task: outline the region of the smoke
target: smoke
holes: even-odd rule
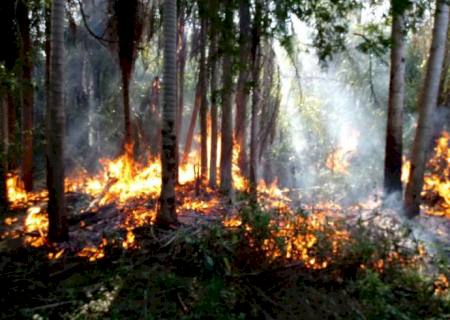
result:
[[[354,50],[339,54],[325,69],[318,61],[314,51],[304,44],[309,42],[310,29],[297,21],[294,25],[298,34],[302,35],[298,39],[300,49],[293,64],[285,63],[289,60],[282,48],[277,48],[277,55],[281,69],[284,92],[282,104],[284,119],[291,140],[297,174],[295,178],[296,186],[303,197],[319,200],[330,200],[339,201],[349,204],[359,202],[379,189],[381,182],[383,169],[386,114],[385,110],[388,85],[388,70],[386,66]],[[343,161],[345,170],[336,167]],[[335,151],[336,156],[330,159]]]

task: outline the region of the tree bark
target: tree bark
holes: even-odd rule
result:
[[[392,0],[392,5],[393,17],[391,37],[392,41],[391,56],[391,64],[388,111],[385,155],[384,178],[384,191],[385,195],[396,192],[401,199],[402,190],[401,173],[402,169],[403,137],[403,116],[405,84],[405,53],[406,53],[404,13],[397,12],[395,5],[396,1]]]
[[[432,135],[433,117],[436,108],[439,91],[439,83],[442,70],[446,44],[449,18],[449,6],[446,0],[438,0],[436,9],[433,33],[433,37],[428,61],[426,74],[418,104],[419,114],[418,124],[415,138],[413,148],[411,163],[410,179],[407,185],[405,196],[404,207],[405,213],[408,218],[412,218],[420,214],[421,193],[423,186],[423,182],[426,163],[426,152],[427,146]]]
[[[233,79],[232,58],[230,50],[232,46],[233,13],[230,0],[224,1],[225,17],[222,33],[221,50],[223,55],[222,64],[222,106],[221,129],[221,148],[220,171],[220,189],[223,194],[231,199],[232,193],[232,163],[233,143],[232,134],[233,136],[232,119],[232,103],[231,99],[233,88]]]
[[[177,99],[176,100],[177,90],[176,49],[177,27],[177,0],[164,0],[163,28],[164,38],[164,75],[163,84],[164,88],[163,97],[162,126],[162,151],[161,155],[162,177],[162,185],[160,199],[160,207],[156,221],[158,225],[166,227],[177,222],[176,209],[176,197],[175,188],[176,182],[177,160],[176,156],[177,152],[176,117]]]
[[[235,100],[236,104],[235,125],[235,141],[239,147],[238,164],[240,169],[244,176],[248,176],[248,165],[246,140],[247,134],[247,105],[249,93],[249,84],[250,70],[249,70],[251,50],[251,29],[250,6],[250,0],[241,0],[239,12],[240,18],[240,34],[239,43],[240,47],[239,62],[239,77],[236,90],[236,95]]]
[[[47,137],[48,149],[47,159],[48,179],[47,183],[49,194],[48,208],[49,220],[49,229],[48,236],[50,241],[63,241],[68,239],[68,230],[66,218],[64,192],[64,179],[65,175],[64,158],[64,55],[64,34],[65,2],[62,0],[53,0],[51,16],[52,17],[51,28],[51,56],[49,100],[47,108],[50,122],[48,124],[49,128]]]

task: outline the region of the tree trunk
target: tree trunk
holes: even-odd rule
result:
[[[192,145],[194,133],[197,122],[199,112],[201,103],[201,91],[200,76],[196,87],[195,96],[194,106],[191,117],[190,123],[187,134],[184,148],[183,163],[187,163],[189,155]]]
[[[187,46],[187,41],[185,31],[185,15],[184,10],[180,13],[178,28],[178,79],[178,95],[177,118],[177,137],[181,136],[182,125],[183,123],[184,99],[184,78],[186,66]]]
[[[161,121],[162,123],[161,116],[160,105],[159,101],[160,89],[160,80],[157,75],[152,82],[151,101],[151,109],[152,119],[154,119],[155,127],[152,137],[155,137],[155,141],[156,142],[152,143],[153,149],[152,155],[156,157],[161,154]]]
[[[240,18],[240,37],[239,42],[240,48],[239,61],[239,77],[236,92],[235,103],[236,101],[235,128],[235,140],[239,148],[238,164],[242,174],[248,177],[248,165],[246,139],[247,135],[247,104],[249,93],[249,70],[251,50],[251,41],[250,0],[241,0],[239,12]]]
[[[160,199],[160,209],[157,216],[156,224],[167,227],[177,222],[176,209],[176,195],[175,191],[177,164],[176,158],[177,150],[176,119],[176,113],[177,101],[176,97],[177,91],[176,49],[177,27],[177,0],[164,0],[163,28],[164,38],[164,75],[163,84],[164,88],[163,99],[162,124],[162,151],[161,155],[162,177],[162,185]]]
[[[420,213],[421,193],[423,186],[423,182],[426,163],[426,149],[432,134],[433,116],[436,108],[439,91],[439,86],[446,46],[449,17],[449,6],[446,0],[438,0],[436,10],[432,42],[427,67],[427,72],[418,104],[419,114],[418,124],[415,138],[413,148],[411,163],[410,179],[407,185],[404,204],[406,217],[412,218]]]
[[[258,141],[259,137],[258,126],[258,113],[260,105],[260,65],[261,55],[260,50],[261,46],[260,44],[261,38],[260,34],[261,14],[261,3],[256,0],[254,22],[252,30],[252,46],[251,50],[252,66],[252,85],[253,90],[251,112],[251,123],[250,146],[250,168],[249,173],[250,195],[252,201],[257,202],[257,187],[258,153]]]
[[[115,0],[115,14],[117,18],[118,40],[119,49],[118,54],[122,78],[122,87],[124,114],[124,130],[123,151],[127,152],[133,149],[130,148],[126,148],[132,145],[132,130],[131,119],[130,96],[129,92],[130,88],[130,80],[132,76],[138,41],[142,32],[142,28],[138,18],[138,0]]]
[[[232,45],[233,12],[231,6],[231,0],[226,0],[224,5],[225,13],[225,18],[222,32],[221,51],[223,53],[222,66],[222,107],[221,130],[221,148],[220,171],[220,188],[222,193],[230,198],[232,195],[232,163],[233,143],[232,134],[233,136],[232,119],[232,102],[231,98],[233,89],[232,53],[230,52]]]
[[[33,66],[32,55],[32,48],[30,30],[29,10],[27,4],[24,0],[20,0],[17,4],[17,17],[20,34],[21,45],[20,54],[22,62],[21,87],[22,136],[22,179],[24,183],[25,190],[29,192],[33,187],[32,173],[33,157],[33,96],[32,73]]]
[[[66,219],[64,192],[64,179],[65,175],[64,168],[64,85],[64,32],[65,2],[62,0],[53,0],[51,16],[52,16],[51,29],[51,53],[50,82],[48,111],[50,120],[47,140],[48,146],[47,163],[48,175],[49,179],[47,182],[49,194],[48,208],[49,220],[49,231],[48,236],[50,241],[63,241],[68,239],[68,229]]]
[[[218,81],[217,68],[218,64],[217,49],[217,43],[215,35],[213,35],[211,41],[210,57],[209,61],[210,69],[210,75],[211,79],[210,83],[211,111],[211,137],[210,156],[209,179],[209,185],[212,189],[217,187],[217,155],[218,133],[218,113],[217,98],[218,94],[217,87]]]
[[[390,81],[388,109],[386,143],[385,156],[384,179],[384,192],[387,195],[396,191],[401,199],[402,190],[401,174],[402,168],[402,161],[403,117],[405,82],[405,50],[406,52],[404,14],[397,12],[395,5],[396,1],[392,1],[393,18],[391,38],[392,40]]]
[[[123,151],[131,150],[130,146],[131,146],[132,142],[132,138],[131,117],[130,105],[129,88],[129,80],[130,80],[128,75],[123,73],[122,76],[123,103],[124,111],[124,136],[122,152]]]
[[[7,182],[8,163],[7,159],[8,155],[8,111],[5,94],[1,91],[0,96],[0,145],[0,207],[0,211],[2,212],[8,208]]]
[[[208,175],[208,161],[207,138],[208,140],[207,131],[207,116],[208,112],[207,97],[207,75],[206,56],[207,34],[207,25],[206,12],[201,12],[202,17],[201,20],[200,43],[199,81],[200,87],[200,124],[201,166],[200,174],[202,179],[206,179]]]

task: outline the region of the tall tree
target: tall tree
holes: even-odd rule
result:
[[[219,59],[218,43],[219,37],[217,33],[220,28],[220,19],[218,14],[219,8],[219,0],[209,1],[209,12],[211,13],[209,17],[209,37],[210,47],[208,60],[209,68],[210,90],[210,98],[211,136],[210,153],[209,176],[209,185],[212,189],[217,187],[217,163],[218,141],[218,99],[219,95],[218,86],[219,77],[218,73]]]
[[[239,15],[239,25],[240,29],[239,34],[239,76],[236,91],[236,95],[235,100],[236,104],[235,125],[235,129],[234,133],[236,142],[239,148],[238,164],[242,173],[247,176],[248,172],[248,165],[246,139],[247,135],[247,107],[249,92],[250,69],[249,67],[251,63],[250,59],[251,53],[251,28],[250,5],[250,0],[240,0]]]
[[[258,153],[258,142],[259,138],[258,125],[258,113],[260,106],[260,61],[261,33],[262,8],[261,1],[256,0],[255,5],[255,12],[252,30],[252,44],[251,49],[252,71],[252,89],[251,122],[250,147],[250,168],[249,172],[250,194],[253,201],[257,201],[257,187]]]
[[[185,71],[186,67],[187,47],[187,39],[185,30],[186,14],[186,9],[182,2],[180,6],[180,10],[178,20],[178,36],[177,40],[178,42],[177,55],[178,77],[177,79],[178,83],[177,88],[178,92],[177,119],[177,136],[179,137],[181,134],[183,120],[184,102],[184,91]]]
[[[201,23],[200,38],[200,49],[199,72],[200,100],[200,130],[201,160],[200,171],[202,179],[206,179],[208,175],[208,169],[207,130],[207,116],[208,112],[207,95],[208,88],[207,87],[207,71],[206,58],[207,36],[207,7],[204,0],[200,0],[198,3],[199,7],[199,14]]]
[[[426,161],[427,146],[432,136],[433,122],[433,115],[436,109],[439,92],[439,87],[445,52],[449,19],[449,5],[447,0],[437,0],[433,32],[433,36],[427,65],[427,69],[420,96],[418,102],[419,118],[413,148],[411,162],[410,179],[407,185],[405,196],[404,205],[405,213],[407,217],[412,218],[420,213],[421,194],[422,190]]]
[[[177,164],[177,142],[176,127],[177,87],[176,54],[177,24],[177,0],[164,0],[163,13],[164,53],[163,93],[162,128],[162,150],[161,155],[162,177],[162,185],[160,199],[160,208],[157,216],[156,223],[162,226],[169,226],[177,222],[176,209],[176,195],[175,191]]]
[[[124,134],[123,147],[132,145],[132,126],[130,100],[130,83],[137,52],[137,48],[142,32],[142,25],[139,16],[138,0],[116,0],[114,8],[117,19],[117,27],[119,43],[118,53],[120,66],[122,77],[122,87],[124,114]]]
[[[405,27],[404,6],[401,1],[391,0],[391,9],[393,18],[391,36],[391,58],[390,80],[388,110],[384,173],[384,190],[386,194],[393,192],[397,192],[401,197],[402,187],[401,177],[403,144],[402,142],[403,132],[403,112],[405,92],[405,53],[406,48],[405,41]]]
[[[50,68],[49,101],[48,100],[47,111],[49,122],[47,132],[47,185],[49,193],[48,209],[49,221],[49,229],[48,236],[50,241],[62,241],[68,239],[68,229],[66,219],[64,191],[64,179],[65,175],[64,158],[64,55],[64,30],[65,8],[65,1],[61,0],[53,0],[51,14],[51,45]]]
[[[0,212],[2,212],[8,208],[7,181],[8,161],[7,163],[8,149],[8,109],[4,92],[1,87],[0,98],[0,161]]]
[[[223,194],[231,198],[232,192],[232,159],[233,145],[232,108],[232,103],[231,99],[233,88],[233,64],[232,60],[233,42],[233,15],[232,0],[225,0],[223,4],[225,15],[221,32],[222,32],[220,44],[220,52],[222,56],[222,99],[221,104],[222,108],[221,127],[221,146],[220,169],[220,189]]]
[[[33,97],[32,72],[33,68],[32,53],[31,24],[29,16],[29,10],[27,1],[23,0],[19,0],[17,4],[17,19],[20,38],[20,56],[22,68],[21,69],[21,94],[20,94],[22,118],[22,165],[22,178],[24,185],[26,191],[31,191],[33,187],[32,173],[33,159]]]

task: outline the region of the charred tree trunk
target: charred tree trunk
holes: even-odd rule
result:
[[[68,239],[68,231],[65,208],[64,187],[65,168],[64,165],[64,27],[65,5],[63,0],[53,0],[51,15],[52,19],[51,26],[51,57],[50,78],[48,111],[49,117],[47,143],[47,159],[48,179],[47,183],[49,194],[48,208],[49,220],[49,229],[48,236],[50,241],[63,241]]]
[[[177,91],[176,49],[177,27],[177,0],[164,0],[163,28],[164,36],[164,75],[163,84],[164,88],[162,122],[162,151],[161,155],[162,177],[162,185],[160,199],[160,209],[157,216],[156,224],[167,227],[177,222],[176,209],[176,195],[175,190],[177,166],[177,155],[176,115],[177,101],[176,97]]]
[[[21,86],[21,101],[22,123],[22,178],[24,185],[26,191],[31,191],[33,187],[32,173],[33,159],[33,96],[32,73],[33,68],[32,53],[32,45],[30,31],[31,23],[28,16],[29,12],[27,4],[24,0],[19,0],[17,6],[17,18],[20,34],[21,45],[20,54],[22,63]]]
[[[405,53],[406,49],[405,38],[405,28],[404,15],[395,5],[396,1],[392,1],[393,18],[391,38],[392,40],[390,81],[388,111],[384,173],[384,189],[385,195],[396,191],[401,198],[402,189],[401,174],[402,169],[403,135],[403,115],[405,82]]]
[[[247,105],[249,93],[249,81],[250,73],[249,69],[251,52],[251,29],[250,6],[250,0],[241,0],[239,12],[240,18],[240,28],[239,43],[240,47],[239,62],[239,77],[237,86],[235,99],[236,103],[235,126],[235,140],[239,148],[238,164],[240,169],[244,176],[248,176],[248,165],[246,140],[247,134]]]
[[[207,12],[204,10],[203,5],[200,4],[201,25],[200,38],[200,51],[199,74],[200,96],[200,130],[201,158],[200,173],[203,180],[207,178],[208,174],[208,159],[207,138],[208,140],[207,131],[207,116],[208,112],[207,97],[207,75],[206,56],[207,34],[207,20],[206,16]]]
[[[423,186],[423,182],[426,162],[426,154],[427,146],[432,135],[433,115],[436,109],[437,101],[439,93],[439,83],[442,70],[446,44],[449,19],[449,6],[446,0],[438,0],[436,10],[432,43],[428,61],[426,74],[418,104],[419,114],[418,124],[415,138],[413,148],[411,163],[410,179],[407,185],[404,204],[406,217],[412,218],[420,213],[421,194]]]
[[[217,187],[217,161],[218,129],[218,103],[217,99],[218,95],[217,87],[218,81],[217,69],[218,63],[216,54],[217,46],[213,38],[213,43],[211,47],[212,53],[210,57],[210,64],[211,68],[210,73],[211,80],[210,85],[211,109],[211,142],[209,176],[209,185],[212,189]]]
[[[233,89],[233,70],[232,53],[230,52],[232,45],[233,13],[230,0],[226,0],[224,4],[225,16],[222,33],[221,52],[223,56],[222,63],[222,106],[221,129],[221,148],[220,171],[220,188],[222,193],[230,198],[232,195],[232,164],[233,142],[232,109],[232,102],[231,98]]]

